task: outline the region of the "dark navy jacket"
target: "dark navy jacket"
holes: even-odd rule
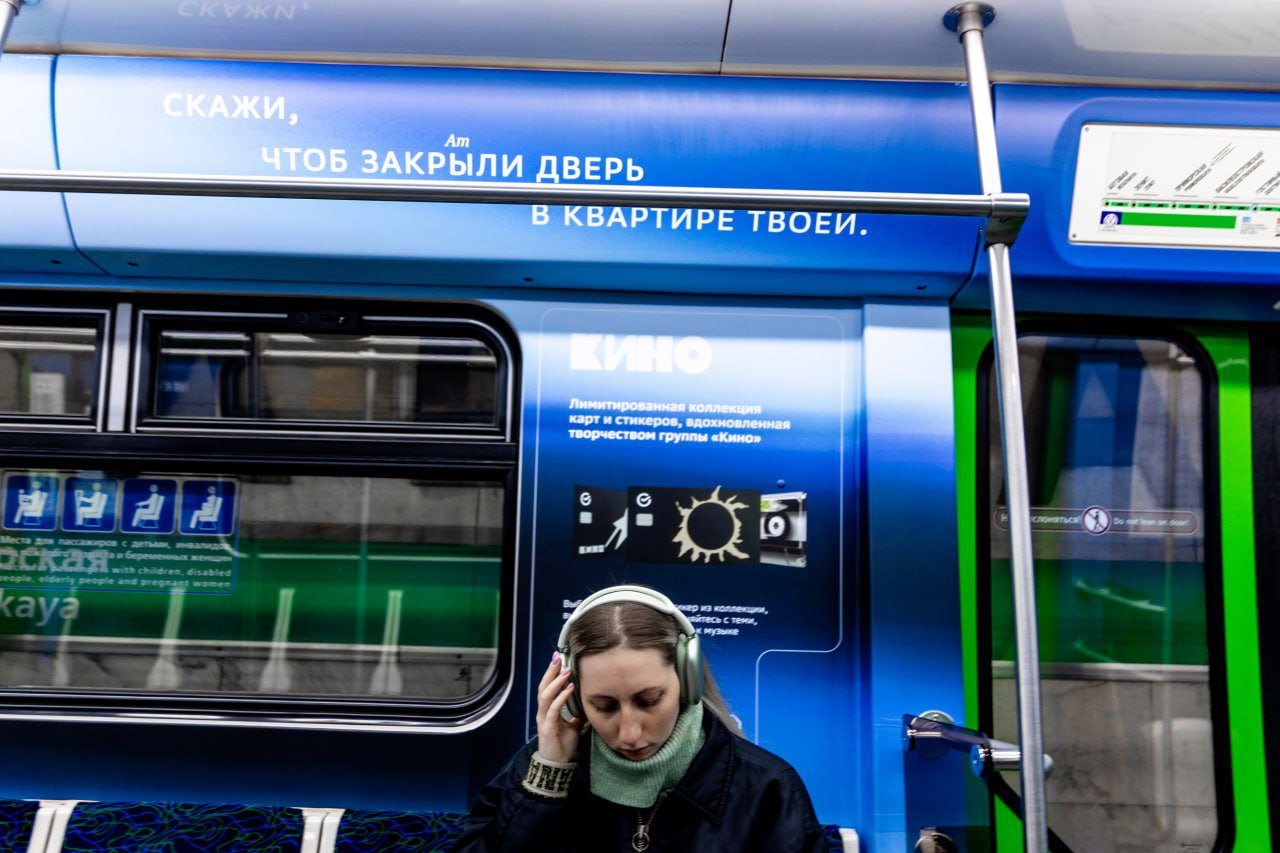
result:
[[[705,743],[678,784],[661,797],[650,823],[648,853],[824,853],[828,848],[805,786],[793,768],[775,755],[734,735],[711,712],[704,715]],[[466,853],[497,853],[501,851],[535,851],[539,853],[629,853],[640,817],[649,818],[650,811],[621,806],[593,795],[589,789],[589,750],[584,739],[577,769],[565,799],[552,799],[529,793],[521,784],[537,739],[525,746],[481,792],[473,808],[465,831],[454,850]]]

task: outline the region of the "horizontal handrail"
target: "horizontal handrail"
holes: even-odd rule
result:
[[[1149,598],[1141,599],[1128,596],[1115,592],[1109,585],[1095,586],[1082,578],[1078,578],[1075,582],[1074,587],[1077,592],[1115,604],[1155,614],[1164,614],[1168,611],[1165,606],[1152,602]]]
[[[706,188],[655,186],[595,186],[514,182],[412,181],[334,178],[315,178],[12,169],[0,171],[0,190],[88,193],[325,199],[419,202],[519,204],[608,204],[627,207],[649,206],[779,210],[948,216],[1023,219],[1030,208],[1029,195],[1016,193],[981,195],[825,191],[781,189]]]

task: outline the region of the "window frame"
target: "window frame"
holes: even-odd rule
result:
[[[270,312],[169,310],[145,308],[138,311],[133,348],[135,354],[127,420],[129,431],[165,433],[215,432],[221,434],[403,438],[512,441],[513,377],[511,347],[493,325],[465,316],[442,318],[361,314],[357,307],[335,306],[326,309]],[[166,329],[164,322],[182,319],[201,327],[184,326],[183,331],[279,331],[339,334],[366,332],[468,336],[489,346],[497,362],[495,373],[495,409],[492,424],[413,423],[337,421],[327,428],[324,422],[281,419],[167,417],[154,414],[150,401],[154,399],[156,358],[159,337]],[[318,328],[297,322],[294,316],[344,313],[358,317],[357,324],[347,328]]]
[[[377,325],[385,322],[403,329],[421,323],[440,328],[482,329],[498,360],[497,426],[480,436],[465,430],[386,430],[378,423],[368,430],[281,430],[256,422],[237,424],[235,430],[200,422],[173,427],[141,423],[140,409],[146,317],[216,318],[252,316],[276,321],[295,309],[334,306],[336,301],[307,298],[245,297],[246,311],[198,311],[188,299],[111,294],[101,298],[86,297],[84,306],[47,310],[42,306],[1,307],[0,317],[56,314],[100,317],[103,324],[96,419],[71,431],[51,428],[46,419],[0,420],[0,469],[17,470],[171,471],[179,475],[259,475],[384,476],[391,479],[460,479],[490,482],[503,487],[502,526],[494,675],[470,697],[448,701],[385,696],[250,695],[128,689],[0,687],[0,719],[45,719],[366,731],[467,731],[494,714],[511,688],[515,665],[515,603],[519,465],[518,379],[521,373],[516,337],[497,313],[470,303],[370,300],[341,302],[345,309],[362,309]],[[112,407],[108,394],[129,408]],[[149,648],[160,637],[141,638]]]
[[[95,381],[89,415],[52,415],[27,412],[0,413],[0,431],[27,428],[42,428],[81,432],[102,431],[106,420],[108,378],[110,373],[111,345],[114,314],[110,309],[101,307],[65,308],[38,306],[20,306],[6,303],[0,306],[0,315],[6,324],[28,323],[35,327],[54,329],[75,328],[91,328],[96,330],[95,362]],[[76,324],[50,322],[56,319],[79,319],[87,322]]]

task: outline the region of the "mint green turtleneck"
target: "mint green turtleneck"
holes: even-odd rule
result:
[[[705,734],[702,729],[703,707],[700,702],[681,710],[671,735],[654,755],[639,761],[631,760],[611,750],[595,732],[591,733],[590,789],[595,795],[624,806],[642,808],[653,807],[660,792],[674,787],[686,773],[693,758],[705,742]]]

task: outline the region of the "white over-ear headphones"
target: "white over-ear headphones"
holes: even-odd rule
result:
[[[564,623],[557,645],[565,665],[571,670],[571,678],[576,690],[568,696],[566,707],[573,716],[586,719],[578,693],[580,685],[576,659],[569,650],[569,637],[572,626],[588,611],[602,605],[621,603],[637,603],[671,616],[676,622],[680,630],[675,652],[675,666],[680,686],[681,707],[697,703],[702,697],[702,662],[699,637],[691,622],[670,599],[658,591],[638,585],[619,585],[600,590],[585,598]]]

